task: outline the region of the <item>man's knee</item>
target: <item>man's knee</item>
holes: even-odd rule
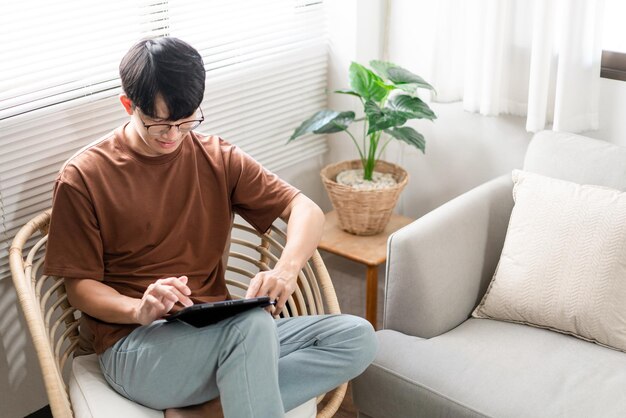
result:
[[[269,339],[276,342],[278,345],[278,340],[275,320],[269,313],[262,309],[258,308],[255,308],[236,316],[232,324],[237,328],[244,338],[256,338]]]
[[[352,358],[354,366],[358,369],[358,374],[373,361],[376,355],[378,348],[378,342],[373,326],[366,320],[357,316],[347,315],[342,315],[336,318],[341,324],[338,328],[341,335],[342,345],[352,353]]]

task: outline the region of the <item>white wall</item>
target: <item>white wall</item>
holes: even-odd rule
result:
[[[316,158],[275,172],[286,181],[302,191],[303,193],[314,201],[325,211],[331,210],[331,206],[330,201],[321,184],[320,171],[324,164],[324,158],[320,156]]]
[[[410,176],[409,183],[402,195],[397,210],[406,216],[417,218],[464,192],[492,178],[511,171],[514,167],[521,167],[524,154],[529,142],[531,135],[525,132],[523,119],[518,117],[487,117],[463,111],[460,103],[436,104],[430,105],[439,118],[434,122],[418,121],[412,125],[426,137],[426,154],[404,144],[395,144],[387,153],[387,159],[397,163],[406,169]]]
[[[27,334],[25,321],[21,310],[18,306],[16,295],[10,277],[0,280],[0,328],[0,418],[21,418],[41,408],[48,403],[43,386],[40,370],[29,335]]]

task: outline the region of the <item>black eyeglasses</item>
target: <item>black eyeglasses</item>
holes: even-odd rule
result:
[[[195,129],[204,121],[204,116],[202,110],[203,109],[199,109],[201,114],[201,119],[197,120],[186,121],[178,124],[155,124],[147,125],[142,118],[138,116],[148,133],[153,136],[160,136],[168,133],[173,126],[181,133],[187,133]]]

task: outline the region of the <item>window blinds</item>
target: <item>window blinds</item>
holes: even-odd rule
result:
[[[132,44],[143,37],[169,35],[179,37],[192,45],[202,54],[207,71],[207,86],[202,108],[206,118],[199,131],[219,135],[242,148],[273,172],[326,152],[326,142],[311,137],[290,145],[285,144],[293,129],[306,117],[325,104],[327,53],[326,21],[322,2],[311,0],[123,0],[95,1],[73,0],[42,2],[38,0],[23,0],[4,5],[0,21],[0,169],[0,227],[3,235],[0,250],[0,280],[9,275],[7,251],[10,241],[20,227],[36,214],[49,207],[53,182],[59,168],[75,151],[126,121],[127,116],[116,98],[121,91],[118,75],[119,61]]]

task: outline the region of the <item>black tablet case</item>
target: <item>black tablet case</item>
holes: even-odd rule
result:
[[[179,320],[187,323],[195,327],[202,327],[213,324],[242,312],[258,307],[265,307],[271,304],[269,296],[255,298],[231,300],[198,304],[185,308],[167,317],[167,321]]]

